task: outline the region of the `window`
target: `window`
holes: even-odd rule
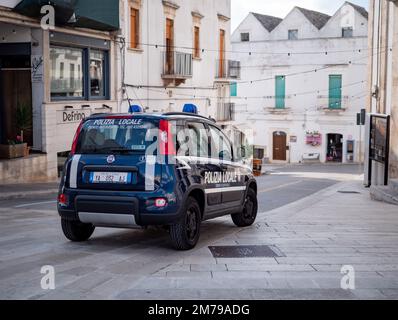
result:
[[[298,40],[298,29],[291,29],[293,30],[289,30],[288,33],[288,39],[291,40]]]
[[[353,37],[353,27],[344,27],[346,28],[342,28],[342,37],[345,38],[349,38]]]
[[[81,49],[68,48],[52,47],[50,51],[50,58],[52,67],[51,72],[51,98],[83,98],[85,93],[83,84],[84,82],[83,76],[79,73],[72,72],[72,64],[74,69],[76,65],[81,66],[83,62],[83,50]],[[65,71],[65,66],[69,66],[69,79],[64,79]]]
[[[130,15],[130,48],[134,49],[138,49],[139,48],[140,36],[139,38],[140,32],[140,21],[139,10],[135,8],[131,8]]]
[[[166,19],[166,47],[165,68],[165,74],[172,74],[175,72],[174,67],[174,21],[171,19]]]
[[[249,42],[250,40],[250,33],[241,33],[241,42]]]
[[[200,28],[196,26],[194,28],[194,58],[200,58]]]
[[[329,78],[329,108],[332,109],[341,109],[342,105],[342,76],[340,75],[330,75]]]
[[[95,50],[90,50],[90,70],[91,92],[91,97],[104,97],[105,95],[104,76],[105,54],[103,51]]]
[[[208,138],[207,131],[205,127],[202,123],[197,123],[193,122],[187,124],[187,131],[189,151],[188,152],[189,156],[195,157],[199,157],[208,158],[209,153],[208,142]]]
[[[61,62],[60,65],[60,75],[59,77],[60,79],[64,79],[64,62]]]
[[[51,46],[50,50],[51,76],[51,96],[52,100],[69,100],[73,99],[78,100],[103,99],[107,99],[108,93],[109,77],[108,66],[108,52],[89,48],[83,49]]]
[[[132,154],[145,154],[146,150],[153,144],[153,137],[158,136],[154,133],[157,131],[156,124],[152,121],[148,121],[142,120],[140,126],[130,125],[123,125],[119,124],[126,119],[120,119],[119,123],[112,124],[102,124],[95,120],[90,120],[85,123],[79,136],[78,147],[78,152],[83,154],[120,153],[118,152],[125,154],[125,151],[129,151]]]
[[[220,78],[224,78],[226,77],[225,72],[226,66],[224,65],[225,61],[225,30],[220,29],[219,34],[219,74]]]
[[[237,97],[237,84],[236,82],[232,82],[230,85],[230,96],[233,97]]]
[[[276,76],[275,81],[275,108],[278,109],[284,109],[285,107],[285,76]]]
[[[232,161],[232,146],[228,139],[226,137],[224,133],[223,133],[218,129],[212,126],[208,126],[210,127],[211,149],[211,157],[215,159],[220,159],[226,161]]]

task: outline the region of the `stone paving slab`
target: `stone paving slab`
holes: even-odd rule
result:
[[[189,252],[178,252],[170,249],[167,232],[160,230],[132,231],[128,230],[99,229],[91,241],[79,244],[66,242],[60,231],[59,219],[54,212],[27,211],[15,210],[11,216],[7,209],[0,207],[0,298],[7,299],[229,299],[398,299],[398,207],[371,201],[359,182],[348,181],[319,192],[310,197],[266,213],[260,213],[258,220],[254,226],[242,229],[235,228],[228,217],[204,223],[201,240],[197,248]],[[207,247],[217,245],[256,245],[260,244],[275,246],[285,256],[273,258],[214,258]],[[56,272],[56,290],[45,292],[40,287],[40,267],[47,264],[54,265]],[[349,265],[355,269],[355,290],[341,290],[341,267]],[[337,193],[341,190],[357,190],[362,193],[355,196]]]

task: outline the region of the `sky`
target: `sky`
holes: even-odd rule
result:
[[[346,0],[232,0],[232,31],[239,25],[249,12],[253,12],[275,16],[283,18],[289,13],[294,6],[299,6],[308,9],[322,12],[330,15],[334,14],[345,1]],[[366,8],[368,11],[369,0],[351,0],[350,2],[354,3]]]

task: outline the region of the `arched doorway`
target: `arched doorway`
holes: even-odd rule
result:
[[[336,134],[332,133],[327,135],[327,161],[330,162],[343,162],[343,135],[339,134]]]
[[[287,134],[281,131],[277,131],[273,133],[273,160],[278,161],[286,161],[287,159]]]

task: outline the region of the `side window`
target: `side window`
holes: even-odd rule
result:
[[[192,122],[187,124],[186,135],[188,136],[189,156],[196,157],[208,158],[208,138],[207,131],[203,123]]]
[[[232,161],[232,148],[231,144],[227,138],[224,133],[223,133],[218,129],[212,126],[210,126],[211,148],[211,157],[215,159],[219,159],[227,161]]]

